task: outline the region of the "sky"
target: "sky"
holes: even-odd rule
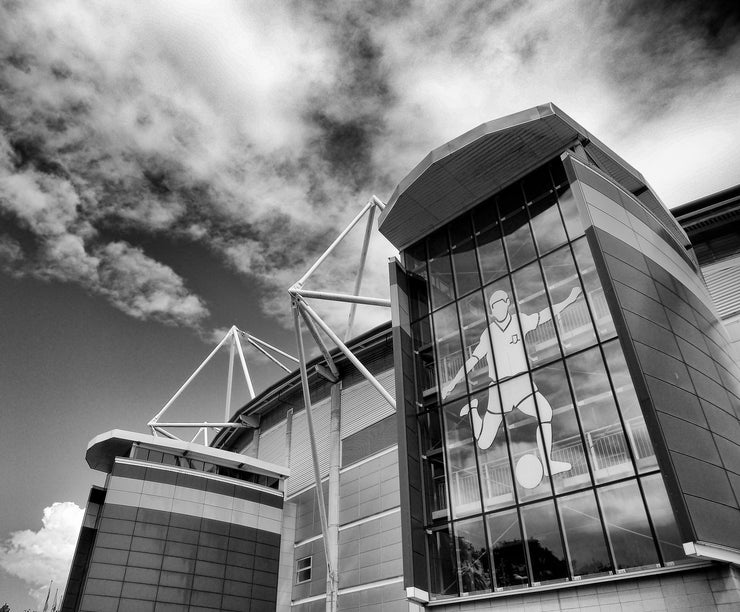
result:
[[[740,183],[740,9],[716,1],[387,1],[177,1],[0,0],[0,415],[0,605],[6,600],[14,611],[43,606],[50,579],[61,592],[90,485],[103,483],[103,474],[87,469],[83,454],[90,438],[114,428],[141,431],[233,324],[295,355],[288,290],[373,194],[386,201],[396,184],[431,150],[483,122],[552,101],[642,173],[669,208]],[[221,353],[168,415],[213,420],[224,418],[227,353]],[[307,288],[350,290],[362,237],[359,227]],[[386,261],[395,251],[380,236],[373,237],[363,294],[387,296]],[[277,379],[280,373],[254,352],[246,354],[258,391]],[[346,308],[316,303],[317,309],[339,330],[346,319]],[[383,310],[365,308],[357,331],[389,318]],[[232,410],[248,399],[243,381],[238,381]]]

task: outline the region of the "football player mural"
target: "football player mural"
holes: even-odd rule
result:
[[[534,488],[548,472],[553,475],[571,470],[571,463],[552,460],[552,409],[547,399],[534,386],[534,392],[528,376],[519,376],[527,371],[527,358],[523,341],[524,336],[552,318],[549,307],[535,314],[512,314],[510,296],[504,290],[495,290],[490,297],[489,305],[492,322],[488,328],[484,330],[476,347],[461,369],[442,389],[442,399],[446,398],[463,379],[482,359],[486,358],[490,380],[499,385],[490,387],[486,409],[482,416],[478,409],[478,400],[474,399],[462,408],[460,415],[471,414],[473,433],[479,447],[485,450],[493,444],[503,420],[503,415],[515,409],[538,420],[537,435],[537,445],[541,460],[531,455],[526,455],[516,464],[516,478],[524,488]],[[576,301],[581,293],[580,287],[575,287],[564,301],[553,305],[552,309],[556,316]]]

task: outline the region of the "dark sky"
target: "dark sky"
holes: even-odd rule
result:
[[[719,2],[650,1],[610,2],[481,1],[477,2],[232,2],[158,1],[145,4],[75,0],[0,1],[0,395],[5,422],[0,431],[0,454],[3,498],[0,527],[0,596],[18,610],[33,604],[26,593],[64,580],[68,552],[55,557],[51,549],[69,550],[90,484],[101,480],[84,465],[84,448],[91,437],[113,428],[142,429],[233,323],[294,353],[286,291],[373,193],[386,199],[397,182],[432,149],[485,121],[551,100],[643,173],[670,207],[740,182],[740,44],[740,10]],[[182,414],[221,414],[226,358],[221,355],[210,376],[180,407]],[[315,288],[350,289],[360,230],[316,280]],[[365,294],[386,294],[385,261],[394,251],[380,238],[373,240]],[[261,389],[276,377],[261,360],[251,357]],[[331,322],[341,327],[347,309],[319,307]],[[381,321],[387,314],[368,311],[361,317],[365,328]]]

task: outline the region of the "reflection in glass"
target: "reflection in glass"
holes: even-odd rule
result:
[[[521,181],[526,201],[531,202],[535,201],[551,192],[553,187],[551,182],[550,173],[547,166],[542,166],[525,176]]]
[[[658,563],[658,556],[649,526],[644,506],[636,482],[633,480],[597,490],[600,499],[608,534],[613,548],[617,569],[636,568]]]
[[[657,474],[643,478],[642,482],[648,509],[659,543],[664,562],[672,562],[689,561],[683,550],[682,541],[661,475]]]
[[[517,511],[513,509],[487,516],[487,522],[489,537],[489,546],[493,559],[495,578],[495,586],[497,590],[519,588],[528,585],[528,572]]]
[[[555,318],[564,352],[568,354],[578,349],[595,344],[596,338],[588,307],[585,300],[582,296],[581,286],[570,249],[566,247],[554,252],[542,259],[542,266],[553,309],[557,311],[557,305],[571,300],[568,305]]]
[[[567,579],[567,567],[554,506],[552,500],[522,507],[522,517],[532,569],[532,576],[533,584]]]
[[[405,266],[408,276],[408,285],[410,308],[410,314],[411,320],[415,320],[427,314],[429,309],[429,301],[427,289],[427,285],[428,277],[426,263],[426,250],[425,241],[421,242],[405,251],[404,256]]]
[[[502,214],[502,227],[505,238],[504,240],[509,262],[511,269],[516,269],[534,259],[536,254],[529,224],[526,212],[523,207],[505,218]]]
[[[480,342],[488,343],[487,322],[483,294],[478,291],[459,301],[459,311],[463,340],[463,348],[465,359],[469,359]],[[470,391],[489,385],[491,380],[488,374],[487,359],[479,359],[475,365],[467,374]]]
[[[584,233],[584,227],[573,194],[570,184],[566,184],[557,189],[557,195],[564,222],[569,238],[573,240]]]
[[[501,277],[507,273],[507,269],[501,234],[501,228],[496,220],[494,225],[480,231],[477,235],[478,256],[483,283],[486,283]]]
[[[454,298],[452,270],[450,260],[446,229],[444,228],[428,238],[429,266],[429,280],[432,308],[435,309],[450,302]]]
[[[562,522],[568,549],[572,575],[577,576],[610,572],[612,568],[593,491],[589,490],[584,492],[562,498],[559,502]]]
[[[411,325],[415,366],[415,375],[417,390],[417,401],[423,404],[434,398],[436,391],[436,378],[434,356],[431,334],[431,323],[429,316]]]
[[[470,420],[467,414],[460,416],[461,409],[465,403],[464,399],[446,405],[443,410],[446,435],[446,442],[449,485],[453,516],[457,518],[481,512],[478,476],[475,454],[475,449]]]
[[[616,405],[599,349],[595,348],[567,359],[567,365],[576,399],[576,404],[589,451],[595,482],[604,482],[634,473],[633,467],[626,439],[619,418]]]
[[[572,243],[573,250],[578,268],[581,274],[587,298],[598,334],[602,341],[614,336],[616,332],[603,289],[597,275],[596,268],[585,237]]]
[[[605,356],[616,394],[618,403],[624,419],[628,437],[634,454],[639,473],[658,467],[654,450],[632,381],[620,346],[617,339],[603,345]]]
[[[563,244],[567,241],[565,230],[559,214],[556,196],[553,194],[530,206],[530,212],[532,228],[540,255],[546,253]]]
[[[490,563],[482,517],[456,523],[454,527],[458,548],[459,568],[462,593],[473,593],[491,590]]]
[[[479,468],[484,505],[487,510],[514,504],[513,483],[511,469],[505,436],[504,432],[498,432],[498,436],[488,449],[478,449]],[[487,405],[489,393],[498,394],[497,386],[489,390],[485,390],[478,393],[472,398],[477,404],[483,414]]]
[[[463,295],[481,286],[478,270],[473,239],[472,238],[452,248],[452,257],[455,279],[458,295]]]
[[[549,359],[560,356],[560,352],[551,313],[538,263],[535,262],[513,274],[512,278],[517,300],[521,330],[524,335],[527,354],[532,365],[537,365]]]
[[[435,521],[447,517],[448,513],[447,491],[443,457],[441,450],[437,452],[428,454],[423,457],[423,465],[425,482],[426,502],[426,506],[431,516],[430,518]]]
[[[459,595],[458,582],[458,574],[454,546],[447,526],[433,532],[428,536],[429,542],[431,577],[431,592],[438,597],[451,596]]]
[[[439,310],[433,314],[435,340],[440,387],[443,391],[443,400],[457,397],[466,392],[465,384],[457,384],[449,390],[447,388],[464,365],[464,356],[460,342],[460,332],[456,306],[454,303]]]
[[[533,371],[533,382],[539,392],[537,396],[539,417],[543,423],[551,422],[551,430],[552,448],[548,464],[556,468],[550,470],[553,475],[553,483],[556,493],[577,489],[590,484],[591,481],[579,428],[572,402],[564,366],[562,361]]]
[[[529,376],[525,374],[506,381],[499,386],[505,414],[505,420],[508,433],[509,445],[517,489],[520,499],[532,499],[552,494],[550,481],[547,475],[541,440],[540,422],[537,413],[537,407]],[[537,401],[542,402],[547,401],[538,397]]]

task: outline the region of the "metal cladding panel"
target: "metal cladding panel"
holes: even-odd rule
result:
[[[291,439],[290,466],[291,474],[287,481],[287,490],[288,496],[314,483],[314,469],[308,427],[306,411],[304,410],[299,413],[293,415]],[[313,422],[319,462],[319,469],[322,478],[328,474],[330,450],[329,430],[330,426],[330,399],[315,404],[312,408]]]
[[[713,300],[721,317],[725,318],[740,312],[740,256],[732,259],[709,266],[703,270],[705,280]]]
[[[395,413],[393,408],[367,380],[342,391],[342,414],[340,435],[341,439],[346,438]],[[376,376],[381,385],[395,398],[395,381],[394,370],[389,370]]]
[[[285,420],[276,426],[261,434],[259,439],[258,454],[259,459],[279,465],[287,465],[286,430],[287,428]]]
[[[582,142],[594,159],[622,184],[626,185],[652,208],[668,214],[665,208],[647,187],[642,176],[580,126],[552,104],[546,104],[483,124],[432,151],[399,183],[380,218],[380,231],[399,249],[405,248],[428,233],[428,229],[410,221],[406,209],[411,208],[414,213],[436,220],[435,229],[520,177],[527,171],[559,154],[577,141]]]

